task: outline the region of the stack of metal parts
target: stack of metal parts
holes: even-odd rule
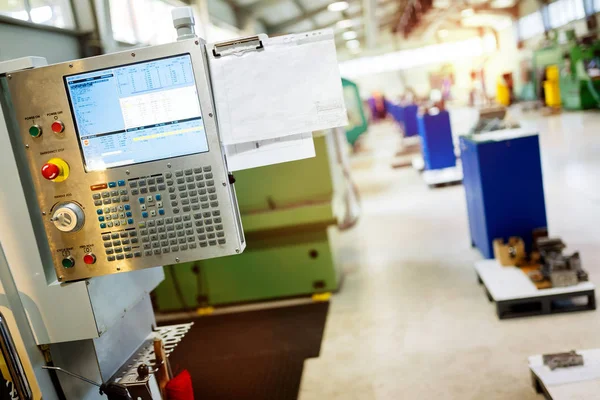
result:
[[[573,349],[573,351],[562,353],[549,354],[543,355],[543,363],[547,366],[552,370],[559,368],[566,368],[574,366],[584,366],[584,360],[583,356],[577,353]]]
[[[582,269],[579,251],[570,255],[562,254],[566,246],[560,238],[553,238],[543,237],[537,239],[536,244],[540,254],[542,267],[540,271],[543,277],[551,281],[553,287],[565,287],[575,285],[582,281],[588,281],[588,273]]]

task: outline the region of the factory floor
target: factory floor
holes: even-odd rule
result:
[[[344,286],[332,299],[319,359],[306,359],[300,393],[300,400],[325,399],[542,399],[532,388],[527,362],[530,355],[600,347],[600,312],[594,311],[499,321],[476,278],[472,263],[481,257],[470,245],[464,190],[462,185],[429,190],[415,170],[389,168],[398,144],[396,129],[390,122],[371,127],[364,152],[353,161],[352,174],[360,190],[363,208],[360,222],[354,229],[336,235],[335,249],[345,274]],[[524,126],[540,132],[545,190],[550,234],[562,237],[571,250],[580,249],[584,266],[593,282],[600,284],[600,113],[576,112],[544,117],[537,112],[522,113],[513,111],[512,115]]]

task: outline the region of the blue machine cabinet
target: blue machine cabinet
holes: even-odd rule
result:
[[[388,112],[393,118],[401,127],[404,133],[405,132],[404,111],[404,107],[386,100],[386,108]]]
[[[408,105],[402,108],[405,110],[403,114],[404,120],[405,137],[410,137],[415,136],[419,134],[417,117],[418,111],[418,105]]]
[[[456,160],[449,114],[447,111],[441,111],[436,115],[424,114],[418,116],[418,126],[421,143],[422,152],[426,170],[434,170],[448,168],[456,166]]]
[[[499,132],[472,136],[462,136],[460,140],[461,156],[464,174],[463,183],[465,189],[472,245],[479,249],[484,257],[493,258],[493,240],[497,238],[507,239],[511,236],[518,236],[524,239],[527,250],[531,250],[533,229],[547,226],[539,142],[538,134],[523,136],[522,133],[512,134]]]

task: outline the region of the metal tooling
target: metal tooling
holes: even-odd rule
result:
[[[552,370],[559,368],[565,368],[575,366],[580,366],[584,365],[584,359],[582,355],[576,353],[576,351],[572,351],[568,352],[543,355],[543,363],[548,366]]]
[[[536,243],[541,256],[542,265],[541,272],[543,276],[551,281],[553,287],[563,287],[575,285],[581,281],[588,281],[588,273],[582,269],[580,256],[578,252],[568,255],[563,254],[563,251],[566,246],[560,238],[538,238]]]

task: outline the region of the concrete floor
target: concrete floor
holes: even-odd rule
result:
[[[532,390],[527,363],[528,355],[600,347],[600,315],[595,311],[500,321],[476,280],[472,265],[480,256],[470,245],[464,190],[462,186],[428,189],[415,171],[409,168],[393,170],[389,167],[398,143],[394,125],[384,124],[371,128],[366,153],[353,160],[353,176],[360,189],[363,208],[360,222],[356,227],[337,236],[335,247],[346,277],[342,289],[332,300],[320,358],[306,360],[300,395],[301,400],[324,399],[543,399]],[[551,234],[561,236],[571,249],[579,249],[592,281],[600,284],[600,156],[600,113],[566,113],[545,118],[534,112],[523,114],[513,111],[513,116],[524,126],[540,131],[548,219]]]

